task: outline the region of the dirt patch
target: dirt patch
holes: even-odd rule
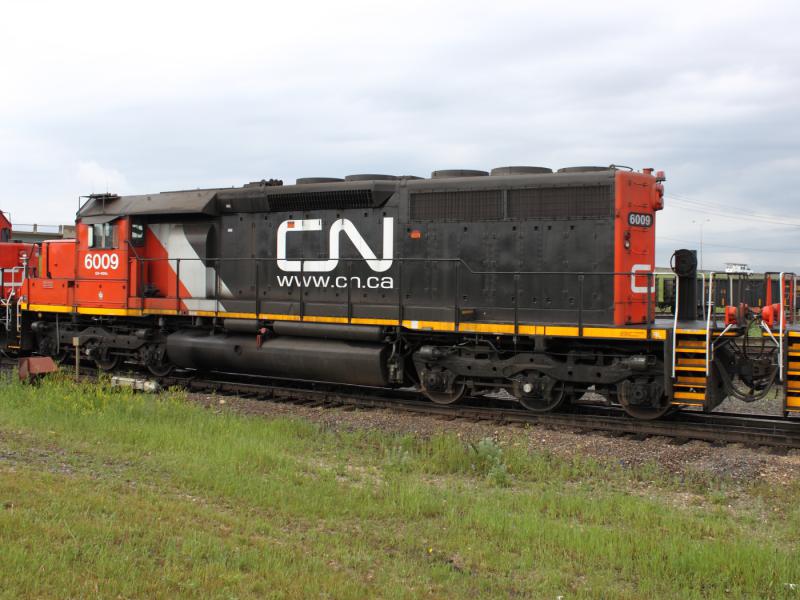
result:
[[[55,445],[47,444],[43,445],[22,432],[6,430],[0,432],[0,469],[13,470],[20,466],[44,466],[52,472],[68,473],[72,472],[72,466],[67,462],[68,456],[64,450]]]
[[[133,463],[128,462],[114,461],[106,459],[98,459],[87,453],[74,450],[69,450],[59,446],[55,438],[55,432],[48,432],[55,440],[50,442],[22,431],[8,430],[0,430],[0,470],[13,472],[21,468],[34,468],[48,471],[55,474],[67,475],[80,474],[97,478],[111,473],[121,477]]]

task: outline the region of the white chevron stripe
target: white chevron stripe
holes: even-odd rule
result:
[[[180,281],[192,297],[182,300],[188,309],[195,310],[215,310],[216,303],[213,299],[216,273],[214,267],[206,267],[188,240],[181,224],[150,224],[148,227],[166,250],[170,266],[177,271],[177,259],[181,259],[179,271]],[[231,298],[232,294],[229,288],[220,279],[220,298]]]

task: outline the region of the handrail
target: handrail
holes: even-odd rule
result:
[[[677,345],[677,332],[679,308],[679,297],[680,277],[675,276],[675,302],[673,326],[672,353],[672,378],[675,379],[676,375]]]
[[[518,334],[521,319],[528,321],[531,317],[521,315],[522,311],[548,311],[549,306],[523,304],[522,299],[527,293],[529,285],[538,285],[535,279],[532,284],[524,280],[524,292],[522,276],[535,276],[540,278],[564,276],[575,278],[575,298],[577,306],[569,311],[574,313],[579,330],[595,322],[592,317],[586,318],[587,312],[614,310],[614,303],[612,297],[607,304],[585,307],[586,302],[584,285],[590,276],[596,281],[600,278],[611,277],[613,282],[617,282],[616,277],[634,278],[647,277],[647,297],[635,299],[634,303],[647,305],[645,318],[648,329],[656,322],[656,310],[653,311],[656,274],[652,271],[513,271],[475,270],[461,257],[434,258],[398,257],[394,259],[401,288],[396,288],[399,314],[404,314],[403,289],[407,287],[403,270],[404,263],[437,263],[457,267],[451,271],[462,276],[455,286],[456,297],[453,307],[456,312],[454,322],[461,321],[461,291],[464,283],[463,276],[513,276],[513,299],[507,306],[499,307],[513,312],[514,332]],[[215,302],[214,314],[219,313],[219,302],[227,296],[220,285],[220,273],[224,264],[242,264],[246,261],[253,261],[259,274],[255,300],[258,307],[262,302],[260,290],[265,284],[260,275],[260,264],[277,264],[278,257],[202,257],[198,256],[180,257],[143,257],[127,239],[131,257],[140,276],[134,297],[144,300],[144,265],[152,263],[162,263],[176,270],[175,285],[161,291],[160,297],[176,301],[179,312],[185,291],[181,289],[181,273],[195,265],[211,266],[215,272],[215,282],[213,295],[197,296]],[[347,283],[341,286],[348,297],[346,305],[348,320],[353,318],[353,306],[352,287],[360,287],[351,281],[352,265],[364,262],[362,257],[341,257],[337,260],[347,263]],[[309,273],[301,267],[301,271],[285,274],[289,276],[298,276],[295,284],[301,287],[299,312],[301,316],[306,312],[305,290],[307,283],[305,276]],[[672,272],[659,275],[675,277],[676,283],[678,279]],[[677,299],[674,323],[677,324]],[[313,258],[296,260],[318,260],[318,256]],[[315,274],[321,276],[332,275],[329,273]],[[250,301],[249,294],[242,300]],[[565,310],[563,305],[556,310]],[[605,318],[597,323],[606,323]]]
[[[729,297],[727,303],[729,305],[735,305],[733,287],[733,278],[728,273],[728,287]]]
[[[24,296],[20,295],[17,300],[16,313],[16,330],[18,334],[21,330],[21,324],[22,314],[21,305],[24,300]]]
[[[701,280],[701,305],[702,313],[705,314],[706,310],[706,276],[704,272],[700,272]],[[696,295],[695,297],[695,303],[696,301]]]
[[[785,301],[785,294],[784,281],[785,273],[781,271],[779,275],[780,299],[780,327],[778,339],[779,345],[779,355],[778,359],[779,365],[779,381],[784,381],[784,363],[783,359],[784,353],[784,329],[785,325],[784,321],[785,317],[785,309],[784,305]]]
[[[10,331],[11,317],[11,305],[18,296],[17,293],[23,287],[24,283],[25,267],[19,266],[0,269],[0,303],[6,310],[5,316],[2,320],[5,326],[6,331]],[[10,281],[6,281],[6,276],[10,273]],[[21,278],[17,278],[18,274],[22,274]]]
[[[706,328],[706,352],[705,356],[706,366],[705,372],[707,377],[710,376],[710,362],[712,350],[711,345],[711,321],[713,310],[713,283],[714,273],[710,271],[709,276],[708,296]]]
[[[633,275],[644,277],[653,271],[647,271],[513,271],[482,271],[472,269],[463,258],[432,258],[394,257],[392,262],[430,262],[441,263],[448,262],[452,263],[459,262],[468,269],[470,274],[479,275],[563,275],[624,276],[629,277]],[[141,257],[142,262],[173,261],[178,260],[185,261],[208,262],[223,261],[228,262],[261,261],[276,262],[281,259],[274,257],[171,257]],[[358,262],[364,263],[364,259],[360,257],[339,257],[337,261]],[[302,258],[292,258],[292,260],[305,261],[316,261],[320,258],[318,256]],[[663,275],[671,275],[669,272]]]

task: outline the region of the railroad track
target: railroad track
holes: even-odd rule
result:
[[[514,403],[506,401],[480,399],[480,406],[475,398],[456,405],[438,405],[421,398],[418,393],[408,390],[393,390],[323,385],[311,382],[294,382],[229,374],[215,374],[211,377],[185,376],[152,377],[148,374],[136,372],[112,377],[115,383],[144,390],[178,386],[190,392],[234,395],[263,400],[329,407],[349,406],[358,409],[385,409],[423,414],[449,419],[464,419],[476,421],[489,421],[505,425],[541,425],[583,431],[638,436],[644,439],[655,436],[668,437],[680,443],[696,440],[721,444],[734,443],[783,449],[800,448],[800,420],[760,415],[745,415],[733,413],[706,413],[683,411],[655,421],[634,420],[617,408],[586,404],[571,405],[570,410],[540,414],[517,408]],[[83,366],[80,373],[84,377],[98,377],[97,369]],[[4,371],[12,369],[15,363],[5,360],[0,365]]]
[[[491,406],[477,406],[474,401],[453,405],[438,405],[421,398],[413,391],[331,387],[326,386],[302,387],[274,380],[255,382],[236,376],[192,379],[164,378],[161,385],[177,385],[194,392],[231,394],[260,399],[326,406],[349,406],[365,409],[385,409],[431,415],[443,418],[488,421],[504,424],[542,425],[587,431],[607,432],[649,437],[656,436],[669,437],[679,442],[698,440],[714,443],[740,443],[752,446],[766,446],[776,448],[800,448],[800,421],[760,415],[744,415],[733,413],[704,413],[683,411],[657,421],[639,421],[631,418],[618,409],[593,405],[573,405],[569,411],[538,414],[524,409],[514,408],[513,402],[493,401]]]

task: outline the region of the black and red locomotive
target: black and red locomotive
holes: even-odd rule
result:
[[[505,390],[531,410],[548,411],[591,390],[638,418],[655,418],[678,406],[716,407],[744,371],[751,394],[788,372],[791,306],[777,303],[785,318],[774,350],[754,358],[741,348],[740,340],[755,312],[738,305],[718,318],[716,311],[698,316],[695,302],[686,302],[673,319],[656,318],[654,286],[656,212],[663,207],[663,174],[612,167],[577,167],[553,171],[536,167],[505,167],[491,171],[436,171],[428,178],[375,175],[301,179],[291,186],[272,179],[235,188],[180,191],[138,196],[94,195],[77,214],[76,239],[44,242],[38,263],[23,283],[18,332],[9,332],[20,351],[64,358],[77,340],[80,352],[104,369],[137,364],[162,377],[175,368],[234,372],[313,381],[383,387],[416,386],[434,402],[454,403],[467,394],[475,396]],[[684,253],[680,258],[681,281],[690,286],[696,272]],[[786,411],[800,408],[787,400]]]

